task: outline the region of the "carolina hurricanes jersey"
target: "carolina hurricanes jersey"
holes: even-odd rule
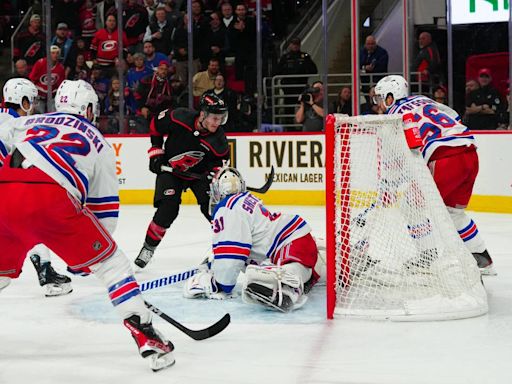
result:
[[[212,224],[213,234],[213,248],[214,260],[212,269],[215,279],[225,292],[230,292],[236,284],[237,278],[246,265],[253,263],[260,264],[267,259],[274,264],[273,256],[283,247],[295,239],[303,237],[312,231],[304,219],[299,216],[280,213],[272,213],[266,209],[261,200],[248,192],[228,196],[218,203],[213,214]]]
[[[20,117],[18,113],[14,110],[9,108],[0,108],[0,166],[2,166],[4,162],[5,157],[9,154],[12,147],[11,131],[9,128],[13,121],[13,119]]]
[[[184,108],[178,108],[172,111],[170,110],[165,110],[159,113],[159,115],[153,118],[150,125],[150,133],[152,146],[160,148],[163,146],[165,150],[165,155],[171,167],[179,171],[191,172],[201,174],[212,170],[214,167],[222,165],[222,160],[228,158],[229,150],[228,143],[224,131],[220,126],[215,133],[209,133],[201,134],[195,127],[195,123],[200,113],[194,111],[190,111]],[[185,179],[191,179],[177,174],[176,176]],[[167,135],[167,137],[164,144],[164,135]]]
[[[115,64],[115,60],[118,56],[118,43],[119,39],[117,29],[117,27],[113,32],[109,32],[106,28],[99,30],[95,33],[91,43],[91,50],[96,51],[96,59],[98,64],[106,66]],[[123,47],[127,47],[126,35],[123,31],[122,35],[123,43]]]
[[[87,120],[81,116],[55,112],[50,114],[21,117],[15,120],[11,126],[14,145],[25,158],[29,165],[33,165],[40,169],[54,179],[72,195],[91,210],[110,233],[114,232],[117,222],[119,207],[118,180],[116,174],[114,151],[99,131]],[[4,124],[0,129],[6,128]]]
[[[455,147],[476,145],[474,137],[469,132],[468,128],[461,123],[460,117],[454,110],[447,106],[424,96],[410,96],[396,102],[394,106],[387,111],[388,114],[400,114],[404,115],[404,121],[406,116],[413,121],[418,124],[423,143],[421,150],[424,159],[428,162],[435,150],[443,146]]]
[[[39,96],[46,98],[48,90],[47,63],[47,58],[42,58],[37,61],[34,66],[29,76],[31,80],[37,88]],[[61,63],[57,63],[51,67],[51,78],[52,94],[55,95],[58,88],[65,78],[65,68]]]

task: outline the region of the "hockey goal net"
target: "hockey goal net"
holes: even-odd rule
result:
[[[327,306],[328,318],[338,315],[376,319],[405,320],[437,320],[473,317],[487,312],[487,298],[475,260],[465,247],[456,230],[432,178],[428,168],[420,154],[408,148],[404,135],[400,116],[374,115],[349,117],[342,115],[329,115],[326,122],[327,284]]]

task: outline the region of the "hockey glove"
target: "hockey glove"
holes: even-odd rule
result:
[[[408,113],[403,115],[402,119],[404,124],[404,131],[406,140],[408,145],[410,149],[414,149],[419,148],[423,145],[423,143],[419,127],[418,126],[418,122],[421,117],[418,114]]]
[[[204,181],[206,181],[209,183],[211,183],[217,173],[221,168],[222,167],[214,167],[214,168],[204,173],[203,174],[201,179]]]
[[[165,153],[163,149],[157,147],[153,147],[148,150],[148,154],[150,159],[149,166],[149,170],[153,173],[158,174],[162,173],[161,166],[165,164],[166,160],[164,155]]]

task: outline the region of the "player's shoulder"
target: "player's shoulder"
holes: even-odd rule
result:
[[[253,195],[249,192],[239,192],[241,193],[232,194],[225,197],[216,205],[215,209],[215,213],[219,211],[226,211],[235,212],[239,210],[243,210],[253,213],[246,209],[251,206],[255,206],[260,200]]]
[[[217,131],[214,133],[203,136],[201,136],[201,141],[215,156],[220,158],[224,158],[228,155],[229,151],[229,146],[224,130],[220,126]]]
[[[199,112],[185,108],[175,108],[177,109],[169,110],[168,114],[171,121],[180,125],[186,124],[185,125],[190,128],[193,128],[195,120],[199,114]]]

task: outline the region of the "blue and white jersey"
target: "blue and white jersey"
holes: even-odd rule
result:
[[[260,199],[248,192],[228,196],[219,202],[216,206],[212,221],[213,237],[213,250],[214,258],[212,269],[215,279],[225,292],[230,292],[236,284],[239,273],[249,264],[259,264],[271,258],[276,252],[289,243],[310,233],[311,229],[304,219],[299,216],[279,213],[272,213],[267,210]]]
[[[27,165],[32,165],[40,169],[56,181],[78,200],[92,211],[110,233],[114,231],[117,223],[119,208],[118,179],[116,175],[116,163],[115,154],[112,148],[99,131],[87,120],[81,116],[57,112],[48,114],[20,117],[12,123],[14,145],[26,159]]]
[[[474,136],[470,134],[468,128],[462,123],[459,115],[454,110],[447,106],[424,96],[410,96],[396,102],[387,112],[387,114],[401,114],[404,118],[404,122],[407,120],[412,121],[418,125],[421,135],[423,143],[421,151],[424,158],[427,163],[436,149],[443,146],[457,147],[462,146],[476,146]]]
[[[8,126],[15,119],[21,116],[14,110],[10,108],[0,108],[0,166],[2,166],[4,161],[5,157],[9,154],[12,147],[12,138],[10,137],[11,131]]]

